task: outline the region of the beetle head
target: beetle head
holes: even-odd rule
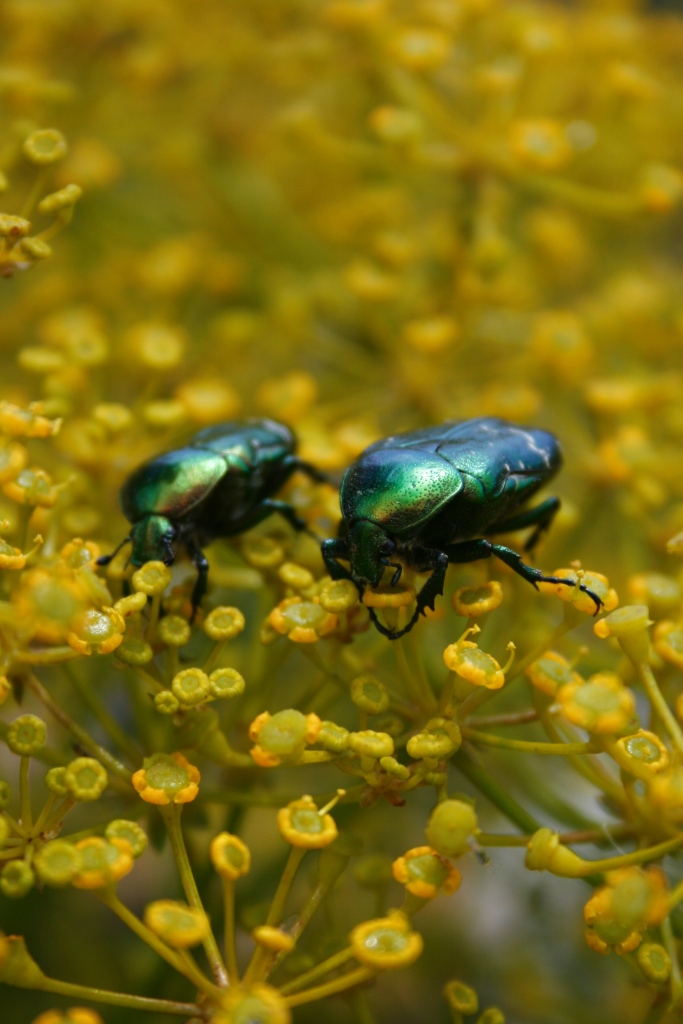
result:
[[[377,587],[382,579],[388,556],[394,549],[395,545],[386,531],[381,527],[367,520],[358,520],[351,526],[348,537],[348,543],[350,555],[351,574],[357,583]]]
[[[173,564],[174,556],[171,545],[176,535],[176,530],[171,521],[165,517],[158,515],[147,515],[134,524],[130,532],[130,536],[133,546],[131,561],[134,566],[140,566],[151,560],[163,561],[166,565]]]

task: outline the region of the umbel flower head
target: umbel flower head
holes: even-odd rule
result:
[[[362,964],[375,970],[394,970],[409,966],[422,954],[423,941],[419,933],[412,931],[408,919],[398,911],[386,917],[368,921],[355,927],[350,936],[350,943],[355,957]]]
[[[180,753],[169,754],[157,753],[145,759],[142,768],[134,773],[131,780],[135,789],[146,802],[158,805],[167,805],[171,803],[182,804],[196,799],[201,772]]]
[[[477,644],[466,639],[468,635],[479,631],[479,627],[476,625],[467,629],[455,643],[450,645],[445,649],[443,657],[447,668],[472,684],[490,689],[499,689],[504,685],[506,672],[510,666],[514,657],[515,646],[511,641],[508,645],[510,656],[506,665],[502,668],[493,657],[480,649]]]

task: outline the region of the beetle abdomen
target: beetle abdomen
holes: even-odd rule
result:
[[[200,503],[204,501],[226,472],[226,461],[222,456],[209,451],[188,447],[175,450],[161,455],[140,466],[126,481],[121,492],[121,504],[125,517],[133,524],[148,514],[162,515],[175,519],[181,519]]]
[[[450,463],[438,455],[397,447],[365,452],[347,471],[342,484],[341,497],[342,514],[348,523],[361,519],[366,519],[399,536],[405,530],[413,530],[430,518],[463,488],[462,477]]]

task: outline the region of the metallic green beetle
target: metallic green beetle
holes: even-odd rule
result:
[[[373,609],[369,611],[378,630],[393,640],[409,631],[427,607],[434,609],[435,598],[442,593],[448,564],[474,561],[495,555],[535,587],[539,581],[575,586],[572,580],[549,576],[525,564],[518,552],[481,537],[535,526],[524,550],[531,551],[559,508],[559,498],[550,497],[532,509],[520,509],[560,469],[562,458],[558,441],[552,434],[538,429],[522,427],[496,418],[483,417],[461,422],[450,422],[389,437],[370,445],[345,473],[340,492],[344,537],[322,542],[322,555],[331,577],[352,579],[361,594],[365,586],[377,587],[387,566],[396,569],[390,584],[397,585],[404,565],[390,558],[399,558],[410,570],[432,573],[417,597],[417,607],[411,620],[403,630],[394,633],[379,623]],[[599,611],[602,601],[582,584],[579,588],[589,594]],[[349,571],[339,564],[338,558],[350,562]]]
[[[206,590],[208,562],[201,548],[216,538],[233,536],[244,532],[275,512],[279,512],[297,531],[307,527],[287,502],[271,498],[295,470],[301,470],[317,481],[327,479],[313,467],[295,455],[295,437],[285,425],[266,419],[253,419],[242,422],[228,422],[201,430],[185,446],[160,455],[143,464],[126,480],[121,491],[122,510],[132,525],[130,533],[113,553],[99,559],[98,564],[106,566],[125,543],[132,542],[131,563],[137,567],[153,559],[173,564],[177,547],[183,544],[199,573],[192,596],[193,609],[198,606]]]

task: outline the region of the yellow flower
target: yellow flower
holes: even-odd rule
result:
[[[294,709],[287,709],[272,715],[266,711],[261,713],[251,724],[249,731],[250,738],[256,745],[249,751],[254,761],[262,767],[273,767],[283,762],[296,762],[303,752],[306,744],[315,743],[321,730],[321,720],[313,713],[305,715]]]
[[[618,596],[615,590],[609,587],[608,578],[601,574],[574,569],[560,569],[555,570],[551,575],[565,579],[569,579],[582,584],[588,589],[592,591],[602,600],[603,604],[600,611],[610,612],[618,605]],[[538,589],[542,592],[555,594],[564,601],[571,604],[579,611],[593,616],[596,612],[596,605],[592,598],[577,586],[570,586],[545,582],[538,582]]]
[[[180,804],[192,801],[197,797],[200,772],[194,765],[190,764],[182,754],[176,752],[170,755],[161,753],[154,754],[143,761],[143,767],[134,773],[131,780],[135,789],[146,802],[158,805],[166,805],[172,802]]]
[[[509,643],[510,658],[504,668],[491,656],[480,649],[477,644],[465,639],[470,633],[475,633],[479,631],[479,626],[474,626],[463,633],[459,640],[444,649],[443,658],[447,668],[472,684],[490,689],[500,689],[505,683],[505,673],[510,666],[514,655],[514,644]]]
[[[235,985],[223,996],[222,1003],[223,1009],[212,1015],[212,1024],[246,1024],[250,1022],[257,1024],[291,1024],[291,1014],[284,997],[273,987],[264,983],[258,983],[245,988]]]
[[[510,137],[511,151],[514,158],[520,165],[533,171],[546,172],[557,170],[565,165],[571,157],[571,150],[564,131],[557,122],[549,119],[540,118],[533,120],[519,120],[512,123]]]
[[[304,796],[300,800],[294,801],[278,811],[277,818],[277,825],[283,839],[294,846],[305,849],[320,849],[331,844],[337,837],[338,833],[336,823],[330,814],[320,812],[311,796]]]
[[[6,401],[0,401],[0,431],[10,436],[32,438],[45,438],[58,434],[61,424],[61,419],[52,420],[42,415],[40,411],[40,406],[37,402],[25,409]]]
[[[636,708],[635,697],[616,674],[609,672],[599,672],[585,680],[565,684],[557,691],[557,698],[562,707],[563,714],[569,721],[591,733],[600,734],[618,734],[634,722]]]
[[[56,503],[59,493],[59,488],[52,484],[51,478],[47,472],[37,467],[22,469],[17,475],[2,486],[2,490],[7,497],[19,504],[45,508],[50,508]]]
[[[210,845],[210,855],[214,868],[224,879],[233,881],[249,872],[251,863],[251,855],[249,849],[240,838],[227,832],[223,832],[213,838]]]
[[[570,665],[564,657],[555,651],[548,651],[528,667],[525,672],[531,681],[533,686],[550,697],[555,697],[560,686],[572,683],[578,684],[582,683],[582,677],[572,669]]]
[[[653,645],[655,650],[663,660],[679,668],[683,668],[683,627],[678,623],[664,620],[655,625]]]
[[[81,867],[72,884],[79,889],[97,889],[113,884],[129,873],[132,869],[134,861],[130,845],[125,839],[118,838],[106,839],[95,835],[81,840],[74,844],[82,859]]]
[[[454,610],[460,615],[472,618],[486,614],[499,606],[503,599],[502,587],[498,581],[490,581],[479,586],[474,586],[459,588],[453,595],[451,601]]]
[[[81,614],[74,623],[73,630],[67,633],[66,640],[72,649],[83,655],[102,654],[107,654],[116,649],[122,642],[125,629],[125,621],[122,615],[112,607],[104,607],[100,610],[89,609]]]
[[[216,642],[234,638],[245,629],[245,619],[243,614],[239,609],[232,607],[217,607],[212,610],[203,622],[202,627],[205,633]]]
[[[0,443],[0,485],[4,484],[15,478],[26,466],[28,459],[28,452],[24,445],[4,441]]]
[[[648,779],[669,767],[670,759],[668,751],[657,735],[649,731],[640,729],[631,735],[620,738],[616,743],[607,745],[607,749],[611,755],[623,769],[638,778]]]
[[[415,598],[415,588],[408,586],[380,586],[373,588],[366,588],[363,594],[362,602],[367,607],[383,609],[397,609],[405,607],[411,604]]]
[[[49,1010],[40,1014],[33,1020],[32,1024],[104,1024],[102,1017],[92,1009],[81,1007],[71,1007],[65,1011],[57,1010]]]
[[[71,570],[76,570],[87,566],[94,569],[97,559],[100,554],[100,549],[98,545],[91,541],[84,541],[79,537],[67,543],[60,551],[60,558],[64,564],[68,566]]]
[[[424,899],[434,898],[440,890],[449,895],[456,891],[461,882],[460,872],[435,850],[429,846],[414,847],[392,863],[392,872],[395,880],[406,887],[406,890],[414,895]]]
[[[597,952],[607,955],[612,947],[619,955],[630,952],[639,946],[646,928],[658,925],[668,913],[668,905],[665,878],[660,868],[652,866],[646,869],[627,867],[607,874],[607,885],[597,890],[584,908],[584,918],[587,926],[585,935],[588,945]]]
[[[147,905],[144,912],[144,921],[148,928],[174,949],[187,949],[197,945],[209,934],[210,928],[208,918],[202,910],[174,900],[166,899],[155,901]]]
[[[289,953],[295,948],[296,942],[293,936],[283,931],[282,929],[266,925],[262,925],[254,929],[251,934],[257,944],[270,951],[276,953]]]
[[[191,378],[176,389],[175,396],[182,406],[187,416],[196,423],[206,425],[229,419],[238,412],[241,404],[240,397],[233,387],[220,377],[210,378]]]
[[[157,560],[147,562],[133,574],[132,579],[133,586],[137,591],[149,596],[159,595],[171,584],[172,574],[171,569],[162,562]]]
[[[408,919],[397,910],[387,917],[371,920],[355,927],[348,937],[355,957],[362,964],[375,970],[386,970],[399,969],[411,965],[422,953],[423,941],[419,933],[411,931]]]
[[[336,614],[324,610],[316,599],[310,601],[294,596],[282,601],[269,615],[267,621],[277,632],[288,637],[292,641],[298,643],[315,643],[318,639],[327,635],[335,629],[338,619]]]

